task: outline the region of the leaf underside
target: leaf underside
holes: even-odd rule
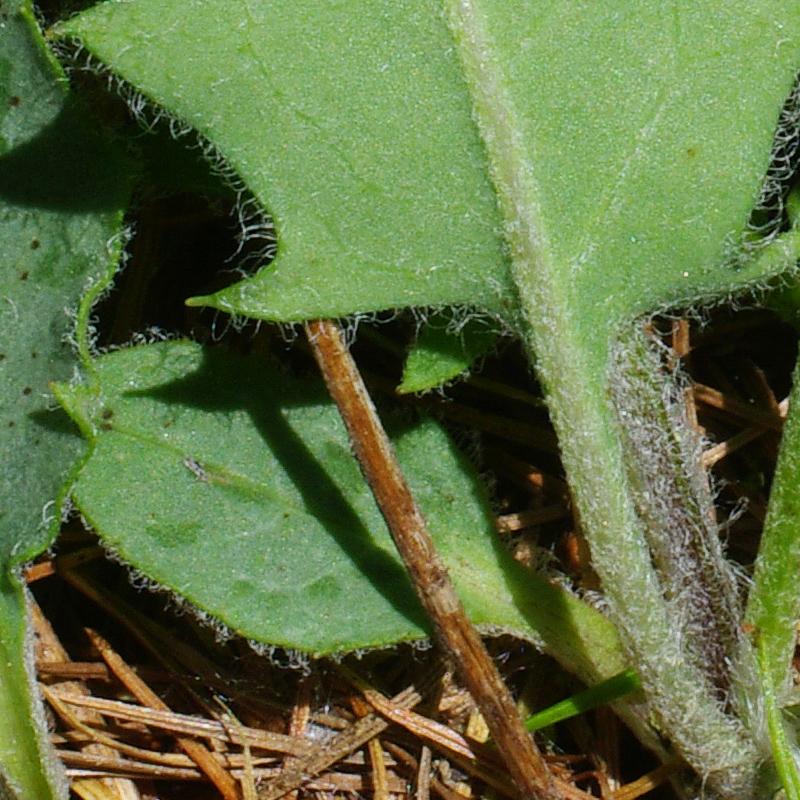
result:
[[[634,658],[655,714],[677,748],[723,797],[756,796],[757,747],[745,725],[720,705],[691,659],[651,559],[631,486],[637,462],[623,447],[608,384],[632,376],[610,375],[612,343],[638,315],[722,295],[785,270],[794,259],[757,258],[745,244],[747,221],[759,198],[770,159],[777,120],[800,63],[800,6],[787,0],[727,0],[706,5],[614,0],[605,3],[468,0],[352,1],[294,0],[109,0],[62,25],[61,33],[78,37],[90,53],[153,101],[211,142],[276,224],[277,259],[250,279],[195,302],[253,318],[290,321],[410,306],[480,308],[523,333],[538,367],[579,511],[611,609]]]

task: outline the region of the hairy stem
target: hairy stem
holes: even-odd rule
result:
[[[630,335],[616,342],[613,354],[612,396],[619,423],[629,484],[639,519],[661,583],[663,596],[671,610],[674,630],[683,640],[688,657],[709,681],[709,691],[725,701],[732,685],[731,666],[736,662],[741,646],[739,623],[741,613],[735,576],[722,551],[710,489],[701,462],[701,442],[693,433],[679,395],[679,383],[664,375],[659,355],[639,327]]]
[[[800,593],[797,586],[797,576],[800,569],[800,539],[797,532],[797,521],[800,514],[800,412],[800,365],[795,369],[793,390],[778,463],[773,483],[768,511],[747,605],[745,620],[757,644],[758,658],[758,673],[756,685],[760,685],[769,736],[777,770],[788,798],[800,798],[800,769],[796,760],[795,735],[788,720],[784,719],[782,708],[787,702],[792,684],[792,662],[797,640],[797,622],[800,617]],[[751,700],[756,709],[754,716],[758,719],[758,696]]]
[[[32,641],[27,639],[26,629],[28,621],[24,590],[18,578],[4,568],[0,575],[0,721],[0,799],[5,800],[43,800],[66,797],[66,783],[61,765],[56,762],[47,745],[47,727],[41,702],[37,695],[33,667]]]
[[[523,317],[523,334],[543,384],[575,501],[609,605],[661,731],[718,795],[739,800],[756,796],[759,756],[754,743],[741,721],[726,713],[686,645],[654,563],[645,532],[647,522],[639,517],[631,473],[638,465],[628,463],[621,427],[626,423],[615,411],[609,388],[620,379],[612,365],[611,346],[615,332],[611,313],[604,329],[587,328],[586,317],[572,295],[565,272],[571,265],[557,262],[540,209],[541,191],[531,146],[517,133],[524,129],[492,47],[484,7],[476,0],[448,0],[446,8],[473,98],[475,116],[484,141],[512,255],[512,269]]]
[[[670,453],[672,431],[663,431],[666,442],[641,443],[638,453],[622,429],[633,421],[628,408],[615,408],[609,387],[631,378],[615,371],[596,377],[595,366],[579,346],[574,346],[571,358],[552,352],[554,342],[542,342],[542,333],[534,329],[531,337],[538,347],[540,373],[550,388],[549,405],[562,445],[562,454],[592,554],[613,617],[642,680],[643,687],[662,733],[719,795],[740,800],[757,796],[759,754],[751,737],[740,720],[726,712],[717,695],[728,680],[725,670],[709,676],[699,665],[704,657],[701,642],[705,622],[711,623],[715,608],[730,605],[728,582],[723,575],[708,579],[719,559],[704,559],[701,553],[710,546],[705,534],[706,521],[690,514],[683,532],[696,552],[685,559],[686,569],[665,565],[671,546],[667,537],[673,530],[675,508],[669,502],[661,510],[655,503],[640,517],[652,467],[644,447],[655,446],[662,456]],[[711,652],[734,650],[735,636],[731,633],[727,615],[720,626],[712,624]],[[666,480],[673,489],[683,484],[684,466],[667,457],[660,468],[672,472]],[[690,614],[684,614],[679,601],[688,594],[695,604]],[[658,561],[667,567],[666,575],[659,574]],[[707,592],[706,583],[723,587]],[[658,554],[651,550],[650,542],[657,546]],[[630,397],[636,397],[634,380]],[[558,369],[559,381],[551,379]]]
[[[746,612],[746,621],[756,629],[765,667],[769,671],[770,684],[777,693],[779,700],[785,700],[790,685],[791,663],[797,638],[795,625],[800,615],[800,593],[797,588],[797,575],[800,568],[800,538],[797,534],[797,520],[800,513],[800,493],[797,488],[800,477],[800,415],[797,407],[800,402],[800,365],[795,369],[793,394],[770,498],[769,509],[757,560]]]

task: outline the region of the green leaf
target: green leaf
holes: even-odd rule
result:
[[[572,302],[585,308],[584,328],[607,327],[609,319],[739,284],[743,278],[726,263],[759,192],[780,107],[791,86],[797,61],[798,14],[792,3],[739,2],[674,9],[657,2],[539,7],[522,0],[501,5],[451,3],[451,32],[436,0],[419,0],[401,6],[366,0],[344,5],[319,2],[174,2],[109,0],[61,26],[61,33],[80,36],[90,51],[158,103],[210,139],[274,219],[280,241],[278,259],[265,272],[209,299],[220,308],[261,318],[296,319],[416,304],[475,303],[495,311],[508,307],[510,284],[490,170],[502,196],[523,193],[525,223],[513,240],[535,224],[537,259],[568,271]],[[513,147],[499,147],[501,131],[485,127],[500,122],[520,139]],[[476,105],[491,158],[488,163],[470,109]]]
[[[65,794],[63,780],[49,751],[38,694],[33,687],[31,645],[24,594],[16,569],[51,543],[61,513],[57,498],[83,443],[64,413],[50,409],[48,381],[68,379],[76,362],[66,338],[74,327],[66,311],[75,306],[87,283],[105,274],[116,261],[120,243],[113,238],[121,231],[121,208],[128,192],[118,155],[95,130],[65,91],[63,73],[45,48],[29,3],[1,1],[0,8],[0,293],[0,437],[3,456],[0,466],[0,720],[0,794],[27,800],[41,800]]]
[[[402,381],[396,390],[400,393],[423,392],[440,386],[460,376],[469,370],[475,361],[489,352],[497,342],[496,326],[491,325],[487,320],[475,319],[467,321],[459,328],[455,327],[452,315],[440,313],[427,319],[412,347],[404,365]]]
[[[763,700],[763,709],[776,772],[780,780],[785,800],[800,800],[800,770],[798,769],[796,732],[787,724],[788,720],[784,716],[776,686],[773,682],[773,675],[778,665],[773,651],[774,643],[757,634],[758,673]]]
[[[427,636],[429,629],[380,514],[352,456],[344,428],[321,383],[296,380],[258,361],[187,343],[164,343],[110,353],[95,362],[98,388],[59,386],[58,397],[92,442],[91,453],[73,485],[73,499],[109,547],[147,576],[250,639],[319,655],[387,645]],[[394,424],[394,440],[401,461],[471,617],[488,631],[511,631],[546,648],[589,683],[624,666],[613,626],[572,594],[522,569],[497,544],[487,503],[474,472],[434,422]]]
[[[63,32],[79,36],[95,56],[212,142],[276,222],[279,255],[255,277],[198,302],[255,318],[289,320],[356,313],[407,305],[480,307],[518,327],[535,360],[558,435],[573,494],[609,604],[660,727],[709,785],[723,797],[758,797],[758,734],[735,703],[727,709],[716,700],[715,663],[737,669],[748,647],[740,647],[734,577],[722,557],[716,532],[705,525],[702,485],[686,432],[660,401],[670,393],[649,383],[645,372],[658,363],[631,331],[636,317],[675,303],[694,304],[794,268],[795,248],[777,249],[764,259],[745,247],[747,220],[759,197],[781,109],[800,65],[800,6],[788,0],[718,0],[712,3],[668,5],[656,0],[542,3],[527,0],[414,0],[402,4],[368,0],[348,2],[110,0],[63,25]],[[694,536],[698,561],[653,557]],[[710,620],[709,641],[720,640],[720,658],[703,661],[703,619]],[[686,604],[671,589],[689,586]]]
[[[435,3],[392,4],[361,1],[347,4],[241,3],[103,3],[61,27],[61,32],[84,35],[92,52],[121,71],[127,79],[213,142],[274,220],[281,246],[277,261],[255,281],[272,296],[264,305],[259,290],[236,288],[216,301],[228,311],[244,302],[243,290],[262,305],[261,317],[297,319],[414,304],[439,305],[470,302],[477,296],[495,312],[508,305],[509,277],[494,194],[488,176],[484,150],[475,129],[456,51]]]
[[[800,506],[798,487],[800,478],[800,364],[795,368],[787,418],[782,437],[778,462],[770,491],[769,504],[754,570],[745,613],[745,623],[755,643],[756,654],[755,668],[776,769],[788,800],[800,799],[800,772],[798,768],[796,733],[782,709],[790,703],[793,684],[793,660],[797,637],[796,625],[800,617],[800,595],[796,579],[800,564],[800,538],[797,534]],[[767,304],[790,324],[797,325],[800,306],[797,281],[797,276],[768,297]],[[800,257],[800,227],[798,223],[798,195],[796,187],[786,199],[790,229],[780,237],[796,249],[795,258]],[[743,692],[754,695],[754,687],[743,687]]]
[[[746,620],[754,629],[763,651],[763,659],[770,672],[770,681],[780,701],[786,701],[791,687],[791,664],[796,642],[795,624],[800,618],[800,593],[797,586],[797,575],[800,570],[800,538],[798,534],[798,520],[800,516],[800,412],[800,372],[796,369],[787,419],[782,438],[779,459],[771,490],[768,511],[748,600]]]

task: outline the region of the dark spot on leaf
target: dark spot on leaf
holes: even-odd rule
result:
[[[173,424],[173,420],[172,419],[168,419],[163,423],[163,427],[165,428],[169,428]]]
[[[9,105],[13,107],[16,107],[20,105],[21,100],[19,96],[14,95],[9,98]]]
[[[31,353],[31,357],[32,359],[36,359],[38,356],[38,352],[36,351],[32,351]]]
[[[687,155],[691,158],[695,157],[697,155],[697,151],[695,147],[689,147],[687,150]]]
[[[31,394],[32,392],[32,388],[28,386],[26,386],[23,390],[22,394],[27,396]]]
[[[8,426],[9,428],[13,428],[15,425],[15,420],[14,422],[13,420],[8,422]]]
[[[22,271],[19,276],[20,280],[25,281],[28,279],[29,273],[28,271]]]
[[[4,353],[0,353],[0,361],[1,361],[5,360],[6,356]]]
[[[113,426],[108,422],[102,422],[100,425],[100,429],[105,431],[109,431],[113,429]]]
[[[38,249],[40,246],[40,242],[37,238],[33,238],[30,245],[31,249]]]
[[[112,418],[114,413],[112,409],[108,408],[104,408],[101,413],[102,420],[108,420]]]

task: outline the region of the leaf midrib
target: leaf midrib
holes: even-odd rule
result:
[[[190,459],[196,462],[211,479],[206,481],[209,485],[221,490],[230,489],[250,500],[263,500],[276,503],[292,511],[321,520],[319,516],[310,512],[304,504],[297,503],[295,499],[277,490],[271,484],[258,482],[236,470],[211,459],[196,456],[188,449],[166,441],[154,435],[145,434],[138,430],[115,423],[109,432],[125,436],[139,443],[152,446],[167,452],[184,461]],[[225,477],[230,483],[214,479],[214,474]],[[105,436],[101,435],[97,439],[98,444]],[[197,482],[203,482],[202,478],[196,477]],[[187,471],[191,471],[189,467],[184,464]]]
[[[690,761],[726,775],[733,772],[745,786],[754,754],[740,722],[727,715],[703,689],[701,674],[686,660],[674,665],[673,675],[664,667],[672,658],[668,609],[661,595],[628,488],[614,413],[607,395],[610,344],[622,320],[606,302],[596,307],[570,295],[570,276],[564,264],[555,263],[541,212],[542,193],[536,178],[536,143],[526,139],[519,115],[503,85],[501,70],[494,58],[487,27],[476,0],[447,0],[446,8],[473,101],[475,118],[486,150],[512,257],[512,275],[517,288],[528,348],[535,356],[561,446],[563,459],[590,537],[590,546],[616,614],[630,628],[640,629],[636,637],[627,636],[631,656],[643,662],[647,689],[670,687],[653,698],[655,711],[691,754]],[[714,741],[699,742],[694,732],[686,732],[686,722],[706,719],[705,735]]]
[[[530,332],[547,389],[549,365],[577,365],[584,361],[585,347],[580,346],[582,322],[592,323],[594,316],[585,308],[582,315],[570,314],[569,281],[564,279],[552,255],[555,251],[545,226],[541,202],[543,195],[537,176],[536,144],[525,137],[521,117],[504,85],[502,73],[495,59],[486,21],[475,0],[445,0],[449,23],[462,63],[466,83],[473,102],[473,115],[488,156],[489,171],[505,226],[504,236],[511,250],[511,270],[524,320],[523,336]],[[600,335],[592,338],[599,360],[603,365],[592,378],[603,372],[611,331],[607,325]]]
[[[536,267],[545,279],[551,274],[551,264],[547,254],[551,251],[542,221],[543,217],[537,199],[541,194],[534,173],[534,163],[527,154],[532,150],[531,144],[518,133],[523,129],[511,98],[503,86],[499,70],[495,66],[486,25],[473,0],[447,0],[447,9],[454,40],[460,54],[467,84],[473,99],[476,123],[488,156],[490,172],[506,227],[505,234],[512,249],[512,261],[530,269]],[[553,288],[549,280],[546,292],[550,294]]]

